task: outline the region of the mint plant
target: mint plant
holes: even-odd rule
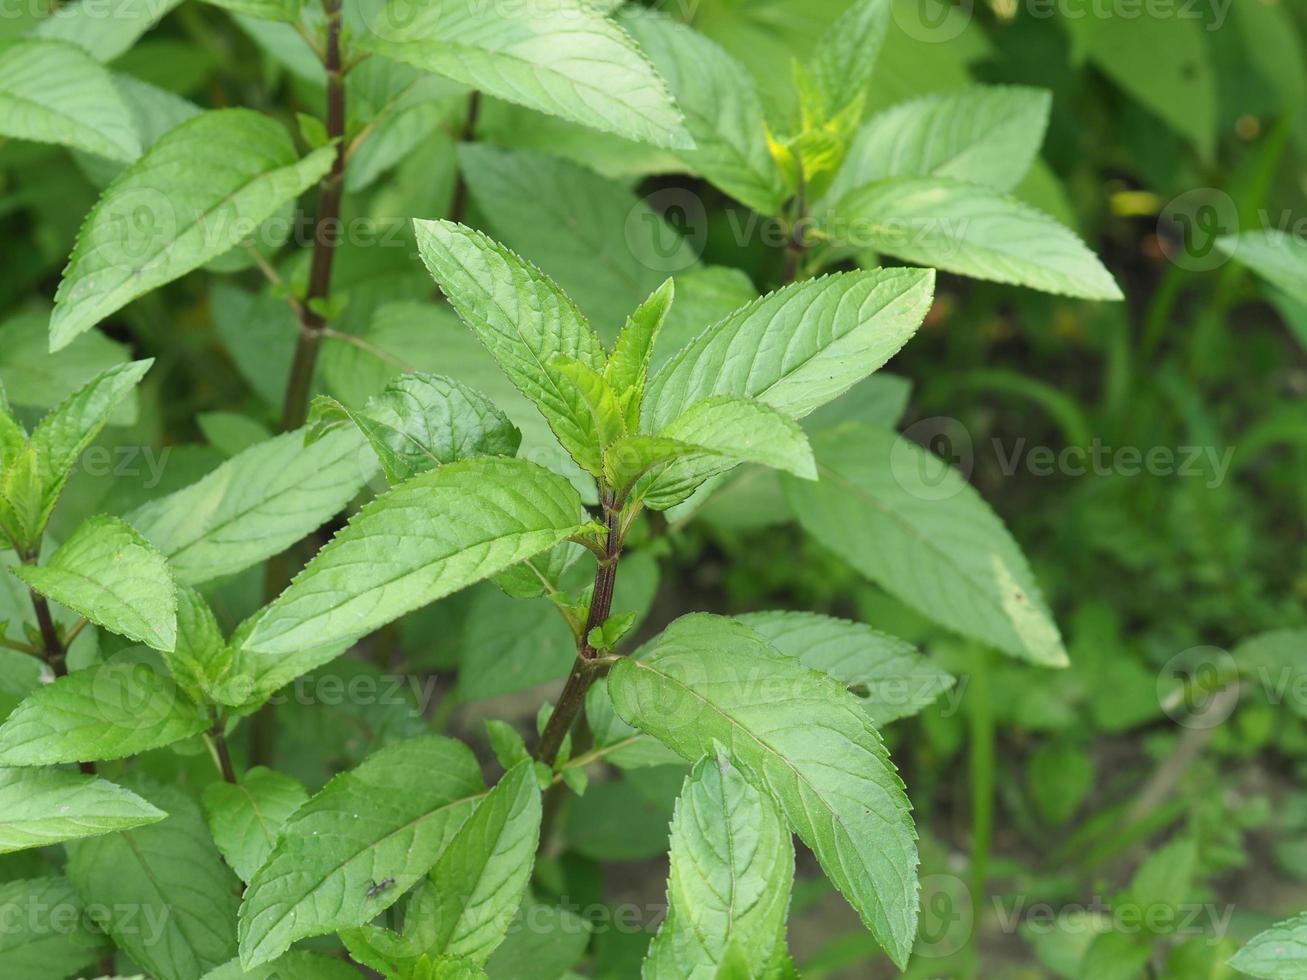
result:
[[[1052,95],[1014,83],[888,94],[877,58],[910,41],[890,0],[841,3],[783,70],[759,73],[747,28],[605,1],[219,0],[151,5],[80,0],[0,32],[0,170],[35,188],[46,168],[57,203],[37,193],[32,262],[3,294],[0,371],[0,871],[0,977],[143,976],[169,980],[258,978],[774,980],[835,969],[795,957],[790,914],[836,892],[862,927],[849,946],[913,976],[935,975],[919,870],[953,866],[907,784],[944,782],[961,739],[939,702],[967,692],[969,902],[983,909],[995,819],[997,724],[1012,720],[1035,787],[1003,782],[1021,835],[1070,822],[1095,783],[1068,718],[1115,707],[1118,662],[1076,674],[1077,656],[1120,646],[1121,622],[1076,595],[1073,642],[1067,644],[1021,545],[969,476],[902,433],[908,383],[881,370],[959,295],[1059,304],[1123,299],[1115,278],[1068,225],[1036,205]],[[1202,892],[1201,859],[1218,830],[1189,827],[1122,876],[1119,900],[1172,911]],[[1098,922],[1074,954],[1031,940],[1070,977],[1137,977],[1181,943],[1167,922],[1133,935]],[[576,913],[577,895],[603,905],[604,868],[657,855],[661,908],[624,934]],[[1230,672],[1181,684],[1177,700],[1252,683],[1259,668],[1292,670],[1302,631],[1247,630]],[[1295,302],[1306,300],[1300,242],[1248,229],[1218,242]],[[1090,431],[1086,412],[1048,383],[992,371],[959,375],[958,394],[988,385],[1040,405],[1077,437]],[[1293,919],[1252,940],[1230,963],[1250,976],[1299,976],[1304,926]],[[90,453],[133,441],[179,453],[154,481],[88,476]],[[713,210],[711,242],[680,234],[663,192]],[[719,237],[742,213],[777,241],[721,247]],[[1158,381],[1195,431],[1206,422],[1173,372]],[[411,696],[376,693],[392,678],[436,683],[438,704]],[[761,599],[742,604],[710,579],[716,559]],[[979,976],[973,938],[965,962],[946,975]],[[1130,351],[1111,351],[1127,382]]]

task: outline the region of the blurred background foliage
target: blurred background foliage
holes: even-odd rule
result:
[[[894,21],[865,101],[867,115],[904,99],[981,83],[1041,86],[1054,98],[1042,155],[1016,194],[1078,230],[1123,285],[1125,303],[1095,304],[943,275],[925,328],[859,398],[859,411],[905,430],[961,467],[1022,543],[1067,639],[1072,667],[1056,672],[996,658],[926,622],[799,531],[774,475],[744,471],[688,521],[651,525],[620,581],[647,634],[686,610],[816,609],[863,620],[915,643],[959,678],[957,689],[886,733],[915,805],[923,852],[924,925],[912,976],[1214,978],[1235,975],[1223,962],[1252,932],[1307,905],[1307,703],[1293,684],[1307,669],[1302,632],[1248,644],[1257,634],[1306,626],[1307,306],[1212,250],[1216,235],[1271,227],[1307,231],[1307,7],[1295,0],[1175,0],[1171,3],[896,0]],[[392,81],[365,61],[349,78],[351,131],[375,125],[375,137],[351,163],[333,305],[335,331],[320,362],[319,387],[357,404],[405,368],[445,372],[509,400],[514,395],[433,290],[414,255],[408,219],[460,212],[557,278],[610,340],[627,310],[672,272],[678,293],[663,351],[781,279],[785,249],[749,231],[757,217],[692,175],[671,155],[484,97],[473,115],[465,88],[436,78],[382,114]],[[13,141],[0,145],[0,382],[31,418],[128,350],[158,359],[137,405],[100,439],[109,463],[81,468],[57,516],[56,537],[96,511],[121,511],[185,485],[274,430],[297,329],[283,292],[240,253],[137,301],[54,360],[44,352],[49,301],[80,222],[115,167],[75,151]],[[513,604],[487,583],[407,618],[373,647],[329,668],[336,677],[404,675],[391,703],[332,702],[309,680],[281,709],[280,765],[315,786],[381,744],[436,725],[485,745],[479,719],[522,713],[565,674],[572,657],[568,633],[542,600]],[[201,107],[246,106],[273,113],[308,146],[324,99],[320,70],[293,29],[193,2],[108,0],[125,12],[92,40],[159,132]],[[656,765],[598,781],[562,815],[565,843],[542,865],[541,884],[588,913],[661,902],[667,820],[682,772]],[[792,117],[790,67],[844,8],[843,0],[686,0],[663,7],[727,49],[755,75],[771,119]],[[888,976],[889,964],[803,857],[790,942],[807,978]],[[1156,944],[1094,942],[1114,921],[1092,905],[1126,894],[1234,912],[1228,922],[1157,933]],[[592,976],[633,977],[648,934],[595,921]],[[1272,664],[1282,684],[1244,685],[1232,707],[1188,690],[1231,658]],[[210,595],[229,628],[260,604],[258,569],[219,583]],[[1099,447],[1120,465],[1083,475],[1035,466],[1034,448]],[[1203,453],[1185,472],[1136,472],[1115,453],[1158,449]],[[0,16],[0,42],[51,20],[35,0]],[[306,249],[265,249],[278,279],[303,289]],[[494,976],[539,977],[543,953],[509,946]],[[171,781],[191,763],[168,749],[145,763]],[[29,856],[0,857],[0,880],[23,877]],[[1037,902],[1055,910],[1051,921],[1014,923]],[[292,221],[292,239],[310,235],[308,220]]]

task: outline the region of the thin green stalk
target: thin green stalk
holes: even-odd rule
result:
[[[995,721],[992,708],[989,670],[991,654],[987,649],[976,647],[972,658],[973,668],[968,695],[969,709],[969,762],[971,786],[972,846],[969,889],[973,908],[973,920],[970,941],[970,974],[978,976],[979,956],[980,912],[986,899],[989,863],[994,819],[995,789]]]
[[[66,661],[67,644],[60,636],[47,600],[33,589],[28,589],[42,641],[41,655],[56,677],[65,677],[68,673]],[[40,550],[40,540],[21,558],[24,564],[33,565],[37,563]],[[79,762],[79,768],[83,773],[92,774],[96,772],[94,762]]]
[[[321,308],[330,298],[334,253],[340,237],[339,221],[348,148],[346,142],[345,70],[341,50],[342,15],[341,0],[323,0],[327,21],[326,45],[321,54],[327,77],[326,131],[329,138],[335,141],[335,159],[320,189],[315,221],[308,287],[304,301],[297,306],[299,330],[280,422],[282,432],[299,428],[306,420],[318,354],[327,324]],[[270,708],[265,706],[253,717],[251,759],[255,765],[271,765],[275,751],[275,725]],[[283,590],[290,578],[290,562],[288,552],[271,558],[267,565],[264,586],[264,601],[269,602]]]
[[[603,518],[607,531],[604,555],[597,563],[594,585],[587,621],[578,640],[577,656],[563,690],[536,747],[535,759],[552,765],[583,704],[590,685],[605,672],[606,665],[598,650],[592,647],[588,639],[590,631],[602,625],[610,615],[618,563],[621,555],[620,515],[612,491],[604,490],[602,494]]]

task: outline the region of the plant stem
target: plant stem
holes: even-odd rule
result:
[[[60,638],[47,599],[34,590],[28,589],[42,640],[42,657],[57,678],[67,676],[66,646]],[[40,548],[39,542],[23,558],[23,564],[36,565]],[[95,774],[95,767],[93,762],[78,762],[79,768],[85,774]]]
[[[345,140],[345,73],[342,63],[340,38],[342,27],[341,0],[322,0],[328,21],[325,51],[320,52],[327,77],[326,131],[329,139],[335,140],[335,155],[332,166],[321,186],[315,220],[308,289],[304,301],[296,306],[299,330],[280,422],[282,432],[299,428],[306,420],[317,358],[326,323],[320,307],[330,296],[334,253],[340,237],[340,212],[348,147]],[[251,761],[255,764],[271,764],[275,748],[275,729],[270,709],[266,706],[252,718]],[[282,590],[290,579],[290,561],[284,552],[268,561],[264,584],[264,601],[270,603]]]
[[[594,585],[588,616],[579,638],[577,656],[563,690],[536,747],[535,760],[552,764],[583,705],[587,691],[593,682],[606,671],[607,663],[600,663],[599,652],[592,647],[588,639],[590,631],[603,624],[610,616],[618,562],[621,552],[620,517],[612,491],[604,490],[602,499],[603,517],[607,532],[604,554],[597,563]]]
[[[327,41],[323,61],[327,76],[327,108],[326,129],[329,139],[336,140],[333,164],[321,187],[315,221],[313,250],[307,293],[299,311],[299,334],[282,412],[281,427],[285,432],[302,426],[306,418],[314,371],[326,319],[320,312],[314,309],[329,297],[334,253],[340,237],[339,219],[347,152],[345,140],[345,82],[341,56],[341,0],[323,0],[327,16]]]
[[[461,167],[456,170],[456,179],[452,197],[449,219],[455,222],[461,222],[466,207],[467,197],[467,187]],[[467,112],[463,128],[459,136],[459,142],[468,142],[473,138],[479,112],[480,94],[479,90],[473,90],[469,97]]]
[[[995,728],[989,680],[990,652],[982,646],[973,649],[973,672],[969,697],[970,743],[970,766],[972,805],[972,842],[970,888],[973,913],[970,942],[971,976],[975,975],[979,952],[980,914],[986,898],[988,871],[994,816],[995,784]]]
[[[801,163],[798,176],[799,187],[795,200],[795,210],[796,216],[787,241],[785,261],[780,286],[792,283],[796,280],[807,248],[806,229],[808,210],[806,198],[806,182]]]
[[[211,740],[221,774],[225,782],[234,785],[238,782],[226,740],[219,721],[216,721],[212,731]]]

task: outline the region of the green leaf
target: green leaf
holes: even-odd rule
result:
[[[203,597],[192,587],[181,585],[177,587],[177,641],[173,650],[165,653],[164,660],[173,678],[190,699],[200,704],[211,699],[216,686],[228,673],[232,664],[232,652],[219,627],[213,612]]]
[[[740,977],[765,977],[783,933],[794,875],[794,852],[790,832],[772,800],[750,784],[723,754],[701,759],[686,780],[672,820],[667,917],[651,945],[641,973],[645,980],[680,980],[691,977],[715,977],[733,947],[743,956]]]
[[[747,70],[714,42],[693,29],[660,14],[633,8],[622,11],[618,20],[635,38],[666,80],[685,117],[685,125],[693,139],[693,147],[680,149],[677,155],[707,181],[764,216],[777,215],[788,193],[773,162],[765,141],[765,119],[757,89]]]
[[[234,959],[204,975],[203,980],[357,980],[359,973],[354,965],[334,956],[326,954],[295,950],[284,954],[273,961],[248,970],[243,969],[239,959]]]
[[[1125,900],[1132,904],[1140,915],[1146,929],[1163,933],[1173,932],[1182,919],[1184,907],[1193,897],[1195,875],[1197,871],[1198,851],[1194,839],[1183,835],[1149,854],[1131,880]]]
[[[719,394],[759,400],[794,418],[800,418],[846,391],[850,386],[878,369],[906,343],[926,316],[933,298],[934,276],[932,270],[884,269],[831,275],[790,285],[745,305],[702,332],[665,363],[650,381],[644,407],[643,428],[656,433],[697,402]]]
[[[109,72],[79,47],[62,41],[28,38],[0,47],[0,136],[63,145],[117,161],[129,162],[141,156],[142,148],[130,110],[115,87]]]
[[[452,379],[424,373],[410,373],[393,381],[379,394],[370,399],[361,411],[354,411],[327,397],[315,398],[310,421],[346,418],[357,424],[377,454],[388,480],[394,484],[446,463],[473,456],[486,455],[514,456],[521,442],[521,433],[486,396]],[[320,434],[320,429],[310,431],[310,440]]]
[[[365,925],[400,898],[434,866],[485,791],[476,759],[465,745],[443,737],[429,736],[389,746],[373,754],[356,769],[338,775],[287,820],[271,856],[253,877],[240,908],[240,955],[245,969],[273,960],[298,939]]]
[[[163,820],[166,814],[128,790],[101,779],[53,769],[0,769],[0,854],[50,845],[74,839],[101,835]]]
[[[540,554],[511,567],[507,570],[492,577],[493,582],[508,595],[515,598],[532,598],[562,591],[561,581],[564,574],[586,552],[584,547],[572,541],[565,541]]]
[[[680,757],[656,739],[630,726],[615,711],[606,686],[595,684],[588,693],[586,700],[586,716],[597,748],[604,750],[603,757],[605,761],[621,769],[643,768],[681,762]]]
[[[587,641],[594,649],[602,651],[612,651],[633,626],[637,618],[635,614],[627,612],[609,616],[602,624],[591,629],[587,634]]]
[[[565,835],[569,850],[596,862],[622,862],[661,858],[668,848],[669,824],[685,770],[682,760],[676,759],[677,765],[644,769],[626,774],[622,779],[599,781],[568,807]],[[563,766],[562,773],[576,772],[575,768]]]
[[[603,177],[583,166],[545,153],[503,149],[478,142],[459,145],[459,165],[478,213],[485,216],[485,229],[518,254],[528,257],[577,303],[605,340],[611,338],[633,307],[656,289],[667,274],[694,268],[699,258],[691,243],[625,181]]]
[[[478,88],[491,95],[608,132],[660,146],[688,146],[692,143],[667,87],[628,35],[589,4],[575,0],[543,0],[528,8],[497,5],[449,4],[435,0],[375,0],[362,11],[366,27],[357,40],[361,48]]]
[[[408,907],[402,941],[418,955],[462,957],[481,966],[502,941],[521,902],[530,876],[539,837],[541,814],[541,793],[531,761],[517,763],[486,796],[451,841]]]
[[[867,183],[891,177],[934,176],[981,184],[1003,191],[1012,191],[1019,185],[1036,158],[1046,130],[1052,101],[1049,91],[1021,86],[977,86],[959,91],[930,95],[894,106],[862,124],[826,197],[831,201]]]
[[[280,207],[314,184],[330,167],[335,149],[323,148],[298,161],[289,135],[271,118],[247,109],[226,109],[203,113],[169,131],[106,190],[84,223],[57,292],[50,328],[52,350],[57,350],[134,299],[189,272],[233,248]]]
[[[1217,239],[1216,245],[1224,252],[1300,302],[1307,303],[1307,244],[1301,237],[1276,229],[1269,229],[1261,231],[1250,231]]]
[[[14,574],[35,591],[83,615],[89,622],[162,651],[172,651],[177,641],[177,592],[164,557],[127,523],[119,518],[99,516],[85,520],[43,565],[24,565],[13,568]]]
[[[357,146],[350,158],[346,176],[346,194],[353,194],[368,188],[389,171],[400,168],[400,181],[406,167],[419,166],[430,175],[431,187],[441,194],[447,180],[454,181],[457,164],[452,134],[460,131],[466,118],[469,94],[466,87],[447,79],[422,73],[388,59],[376,58],[362,64],[347,79],[347,102],[356,105],[366,99],[373,111],[368,122],[373,128],[366,140]],[[359,90],[365,80],[380,82],[362,95]],[[433,173],[432,161],[439,159],[439,173]],[[419,164],[424,154],[428,162]]]
[[[246,645],[252,651],[273,654],[353,640],[413,610],[489,576],[554,545],[576,532],[583,522],[580,500],[566,480],[530,462],[488,457],[449,464],[409,480],[365,505],[298,575],[260,619]]]
[[[1241,673],[1268,692],[1276,692],[1288,709],[1300,717],[1307,718],[1307,700],[1292,693],[1307,690],[1307,666],[1301,654],[1307,642],[1307,629],[1286,628],[1266,631],[1244,639],[1233,648],[1232,655]]]
[[[21,313],[0,323],[0,381],[11,404],[46,409],[59,404],[103,372],[123,364],[129,357],[128,348],[97,332],[84,334],[57,355],[50,354],[48,348],[48,312]],[[138,419],[135,398],[127,398],[110,416],[110,424],[131,425]]]
[[[17,553],[26,554],[33,550],[40,538],[42,526],[42,484],[39,459],[21,426],[4,410],[0,407],[0,530],[4,531],[7,544]]]
[[[1269,980],[1297,980],[1307,969],[1307,913],[1279,923],[1257,935],[1232,957],[1228,964],[1246,975]]]
[[[579,461],[599,444],[591,412],[574,384],[561,376],[553,360],[560,355],[572,358],[600,373],[606,362],[605,350],[574,303],[539,270],[481,233],[450,221],[415,221],[419,255],[458,313],[495,358],[514,385],[538,407],[564,447]]]
[[[1073,232],[1039,211],[987,186],[934,177],[893,177],[856,187],[833,202],[822,220],[824,231],[837,241],[978,279],[1031,287],[1046,292],[1089,299],[1120,300],[1123,296],[1111,275]]]
[[[200,709],[181,695],[161,667],[125,651],[110,662],[82,669],[37,689],[12,712],[0,728],[0,765],[33,766],[123,758],[176,742],[204,731],[209,725]]]
[[[1153,947],[1151,942],[1137,934],[1111,931],[1095,937],[1081,961],[1079,976],[1082,980],[1141,980],[1145,975],[1145,969],[1152,955]]]
[[[203,795],[203,804],[214,841],[225,859],[243,882],[249,883],[255,873],[267,860],[286,821],[309,797],[302,784],[291,776],[261,767],[251,768],[236,784],[217,782],[208,785]]]
[[[130,395],[153,364],[153,358],[118,365],[99,373],[48,413],[32,432],[31,445],[36,454],[41,486],[40,515],[36,529],[38,533],[44,528],[80,456],[91,444],[108,422],[117,406]]]
[[[135,790],[170,816],[159,823],[68,845],[67,875],[88,907],[104,909],[105,919],[99,923],[122,950],[149,975],[184,980],[197,980],[207,971],[232,959],[236,950],[237,881],[210,840],[198,806],[177,787],[133,784]]]
[[[528,897],[519,910],[504,942],[492,955],[486,965],[486,970],[494,980],[558,980],[583,958],[591,933],[590,921],[564,908],[539,903]]]
[[[140,37],[176,6],[181,0],[75,0],[57,8],[52,15],[36,25],[31,34],[39,37],[70,42],[84,49],[97,61],[104,63],[113,61],[128,51]]]
[[[802,478],[815,479],[815,466],[806,436],[795,421],[763,403],[746,399],[718,395],[695,404],[657,436],[631,436],[618,441],[608,451],[605,466],[608,483],[618,491],[618,500],[635,499],[656,510],[665,510],[688,498],[702,483],[727,471],[742,462],[752,462],[789,471]]]
[[[300,0],[205,0],[207,2],[235,13],[263,20],[296,23],[300,17]]]
[[[855,0],[819,39],[807,66],[806,73],[820,96],[823,122],[836,116],[864,96],[890,23],[891,0]]]
[[[255,445],[271,438],[272,434],[264,425],[246,415],[235,412],[214,411],[197,414],[196,421],[206,440],[226,456],[234,456]]]
[[[452,956],[441,956],[434,959],[424,957],[418,962],[408,980],[487,980],[488,974],[468,958]]]
[[[594,433],[595,443],[588,447],[580,447],[571,453],[582,467],[596,477],[604,472],[604,456],[608,447],[626,434],[625,412],[617,394],[601,374],[588,365],[570,357],[556,355],[550,362],[549,367],[570,400],[583,405],[590,417],[590,426]]]
[[[530,761],[531,757],[521,733],[509,723],[496,719],[486,719],[485,724],[490,744],[497,760],[506,771],[521,762]]]
[[[1041,816],[1048,822],[1057,826],[1065,825],[1075,814],[1095,785],[1095,766],[1093,757],[1088,749],[1069,740],[1059,740],[1042,744],[1030,758],[1027,771],[1030,794]]]
[[[374,464],[361,436],[353,431],[334,432],[306,447],[302,430],[280,435],[234,456],[194,484],[143,505],[126,518],[167,557],[178,581],[194,585],[238,572],[285,550],[344,508],[374,471]]]
[[[15,916],[7,916],[6,927],[0,931],[0,971],[7,980],[47,980],[52,976],[67,977],[93,964],[102,956],[106,944],[103,935],[93,928],[80,899],[66,878],[43,877],[0,883],[0,909],[23,911]]]
[[[1070,0],[1061,19],[1071,36],[1074,57],[1084,53],[1103,72],[1152,113],[1195,144],[1201,154],[1209,160],[1214,152],[1220,110],[1215,73],[1209,55],[1208,31],[1219,24],[1206,25],[1200,16],[1138,16],[1124,8],[1093,6],[1089,0]]]
[[[647,376],[655,344],[673,301],[675,289],[674,280],[669,277],[631,313],[618,337],[604,370],[604,377],[624,403],[627,430],[633,432],[638,429]]]
[[[900,969],[907,960],[916,932],[918,898],[915,835],[903,786],[878,735],[856,700],[839,682],[805,668],[741,624],[703,613],[681,617],[634,658],[622,659],[609,674],[608,687],[618,714],[627,722],[651,734],[690,761],[714,751],[718,742],[753,782],[776,799],[793,829],[814,852],[824,870]]]
[[[782,653],[798,658],[803,665],[836,678],[861,700],[863,709],[877,727],[918,713],[955,685],[953,677],[920,654],[912,645],[863,624],[812,613],[775,611],[753,613],[735,617]]]
[[[945,626],[1025,660],[1045,666],[1065,666],[1068,661],[1059,633],[1024,557],[1004,525],[968,482],[938,457],[885,429],[852,424],[813,436],[819,471],[818,483],[783,479],[787,496],[805,530],[897,598]]]
[[[545,598],[513,599],[498,590],[485,590],[472,600],[461,644],[458,690],[462,700],[475,701],[521,691],[566,675],[575,658],[575,640],[553,602]]]

